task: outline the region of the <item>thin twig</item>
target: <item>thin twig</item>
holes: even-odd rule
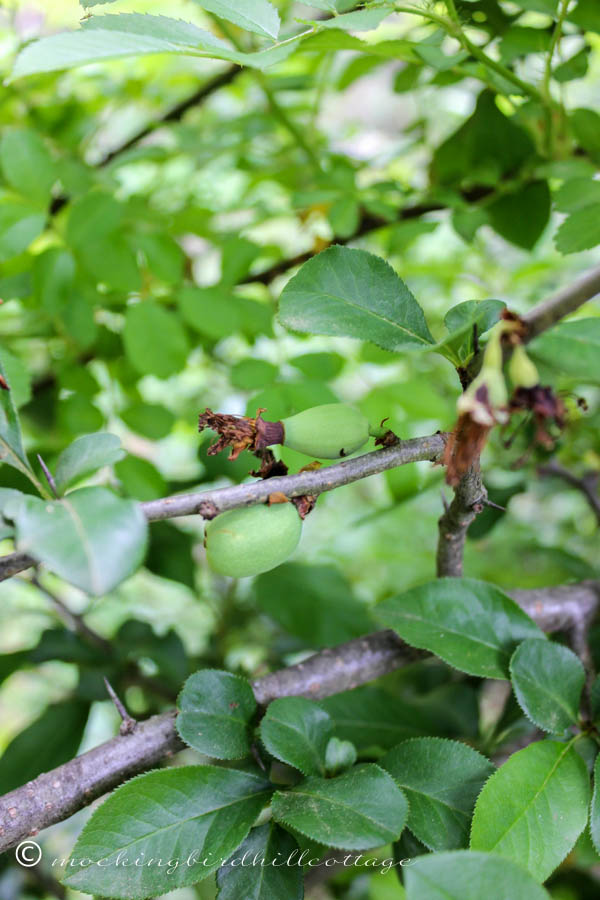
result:
[[[39,581],[37,574],[35,574],[30,578],[30,583],[46,596],[72,630],[106,653],[112,656],[112,648],[111,643],[88,626],[82,616],[69,609],[59,597]]]
[[[455,490],[452,503],[448,506],[444,504],[445,510],[438,523],[439,535],[437,553],[437,575],[459,577],[463,575],[463,562],[464,546],[468,529],[471,524],[484,507],[489,504],[486,490],[482,482],[478,460],[461,479]]]
[[[59,495],[55,481],[49,469],[41,456],[38,452],[37,458],[44,475],[53,494],[56,499],[58,499]]]
[[[128,712],[125,706],[116,693],[106,676],[104,676],[103,680],[107,691],[121,718],[121,724],[118,732],[122,736],[131,734],[135,729],[138,723]]]

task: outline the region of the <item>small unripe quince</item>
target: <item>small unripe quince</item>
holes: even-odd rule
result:
[[[294,551],[301,537],[302,522],[294,504],[288,502],[271,505],[261,505],[227,511],[209,522],[205,531],[205,543],[208,565],[217,573],[233,577],[245,577],[265,572],[283,563]]]
[[[344,404],[327,404],[303,411],[282,421],[284,436],[281,442],[286,446],[312,457],[328,459],[333,459],[349,455],[364,445],[369,437],[369,422],[359,410]]]
[[[511,380],[515,387],[523,387],[529,389],[538,385],[540,381],[539,374],[535,365],[527,354],[522,344],[518,344],[514,349],[509,364],[508,369]]]

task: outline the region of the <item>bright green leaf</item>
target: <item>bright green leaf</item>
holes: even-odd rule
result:
[[[46,219],[46,215],[35,208],[24,203],[1,201],[0,206],[0,262],[4,262],[20,254],[27,249],[32,242],[40,235],[44,228]]]
[[[407,900],[479,900],[486,896],[498,900],[551,900],[548,892],[520,867],[491,854],[465,851],[456,851],[422,856],[404,870],[407,893]]]
[[[426,323],[422,309],[404,283],[384,260],[365,251],[334,246],[311,258],[286,285],[280,299],[279,318],[286,327],[295,331],[329,335],[353,337],[371,341],[382,348],[393,351],[409,347],[426,347],[434,342]]]
[[[56,179],[55,167],[49,151],[37,132],[24,128],[13,128],[5,130],[0,143],[0,162],[4,176],[9,184],[25,197],[45,208],[49,200],[51,189]]]
[[[525,868],[539,881],[545,881],[570,851],[587,822],[590,787],[587,771],[584,762],[571,745],[546,740],[532,744],[513,754],[489,780],[483,789],[476,804],[471,833],[471,849],[496,853]]]

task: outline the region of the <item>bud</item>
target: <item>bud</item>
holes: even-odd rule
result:
[[[509,374],[515,388],[521,387],[528,388],[532,388],[540,383],[539,374],[536,367],[527,354],[522,344],[517,344],[514,348],[508,367]]]
[[[295,551],[300,539],[303,524],[293,503],[285,502],[272,505],[259,505],[225,512],[209,522],[205,530],[205,544],[208,564],[212,570],[220,574],[235,577],[251,576],[270,570],[284,562]]]

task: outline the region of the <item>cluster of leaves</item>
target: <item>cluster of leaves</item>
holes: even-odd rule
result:
[[[398,842],[406,825],[417,842],[405,874],[408,900],[424,896],[423,891],[444,888],[444,897],[478,896],[459,893],[470,878],[489,887],[504,859],[497,897],[549,896],[536,884],[545,881],[573,847],[589,820],[592,742],[579,728],[590,734],[596,726],[583,723],[578,710],[586,674],[578,657],[564,646],[551,642],[508,596],[488,584],[467,579],[439,579],[379,604],[375,617],[414,646],[432,651],[458,670],[484,678],[510,679],[521,710],[550,737],[513,754],[499,769],[467,744],[439,737],[416,737],[396,743],[394,734],[373,730],[377,717],[376,706],[359,690],[319,703],[299,696],[272,700],[258,722],[255,697],[247,680],[227,672],[204,669],[189,677],[179,698],[177,725],[180,736],[193,750],[217,760],[235,761],[234,768],[214,766],[186,767],[140,776],[117,790],[93,815],[74,848],[66,883],[89,892],[135,899],[193,883],[217,870],[218,896],[302,897],[302,867],[313,865],[331,848],[360,852]],[[114,863],[134,850],[141,861],[134,877]],[[592,840],[600,844],[599,800],[594,793],[591,817]],[[194,847],[197,859],[187,865],[177,855],[177,848]],[[171,860],[169,873],[142,863],[144,859]],[[367,732],[372,762],[362,762]],[[110,824],[119,821],[118,833]]]

